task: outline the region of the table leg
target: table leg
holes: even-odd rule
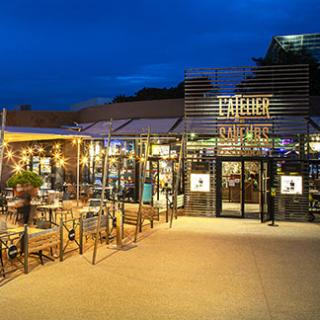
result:
[[[2,253],[2,241],[0,241],[0,256],[1,268],[0,272],[5,279],[5,272],[3,260]]]

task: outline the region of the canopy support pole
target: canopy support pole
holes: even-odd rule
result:
[[[143,166],[141,166],[142,169],[139,175],[140,177],[142,173],[140,186],[139,199],[139,207],[137,216],[137,220],[135,233],[134,242],[138,241],[137,240],[138,233],[142,226],[142,209],[143,201],[144,187],[146,175],[146,168],[149,154],[150,142],[150,127],[148,127],[147,141],[146,146],[144,159]],[[142,143],[141,146],[142,148]]]
[[[92,261],[93,266],[96,262],[97,248],[101,223],[101,219],[103,208],[105,197],[105,191],[108,178],[109,164],[109,152],[111,140],[112,128],[112,120],[111,118],[110,123],[108,137],[107,144],[105,148],[104,166],[103,170],[102,185],[102,191],[100,201],[100,209],[99,207],[97,226],[95,239],[94,246],[93,256]],[[106,236],[108,241],[109,235],[109,229],[107,224],[107,229],[106,227],[107,232]],[[107,218],[107,223],[108,225],[109,221]],[[108,214],[108,212],[105,213]]]
[[[0,157],[0,180],[2,183],[2,171],[3,165],[4,147],[4,134],[6,122],[6,115],[7,113],[5,108],[3,108],[2,113],[2,118],[1,131],[0,138],[1,142]]]
[[[80,189],[80,149],[81,141],[79,137],[77,140],[77,180],[76,191],[77,207],[79,207]]]
[[[170,228],[172,228],[173,218],[173,217],[177,215],[177,200],[179,185],[180,183],[181,173],[183,162],[183,154],[185,142],[185,135],[184,133],[181,140],[180,155],[179,153],[178,171],[176,177],[173,194],[173,207],[171,211],[170,222]]]

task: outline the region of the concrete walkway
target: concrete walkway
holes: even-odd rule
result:
[[[92,266],[89,262],[93,252],[88,252],[83,256],[72,256],[62,263],[50,263],[36,268],[28,275],[22,275],[0,287],[0,318],[8,320],[47,319],[186,319],[255,319],[320,319],[320,225],[304,223],[280,223],[278,228],[269,227],[254,220],[183,217],[174,222],[174,228],[169,230],[167,225],[159,225],[152,231],[147,230],[135,248],[119,252],[103,247],[99,248],[98,265]]]

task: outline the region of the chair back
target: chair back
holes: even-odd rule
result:
[[[53,227],[55,228],[45,230],[38,233],[30,234],[28,236],[28,254],[38,252],[42,250],[51,248],[56,246],[60,244],[60,237],[59,228],[57,227]]]
[[[71,210],[73,206],[73,201],[71,200],[64,200],[63,203],[63,209],[66,210]]]

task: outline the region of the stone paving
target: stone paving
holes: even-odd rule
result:
[[[48,319],[234,319],[320,319],[320,224],[279,222],[279,227],[271,227],[256,220],[181,217],[174,222],[174,229],[169,229],[167,224],[156,225],[154,230],[146,229],[136,246],[128,250],[118,251],[104,247],[99,248],[97,265],[91,266],[92,251],[86,252],[84,256],[75,255],[68,258],[62,263],[57,262],[35,267],[28,275],[21,275],[6,283],[0,287],[0,318],[5,320]]]

